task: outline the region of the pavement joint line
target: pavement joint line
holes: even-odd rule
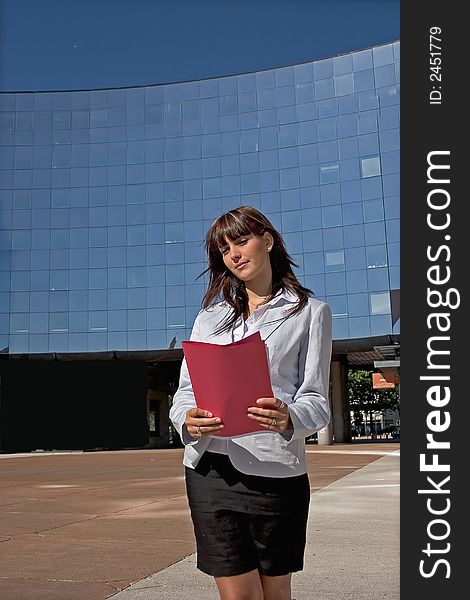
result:
[[[127,588],[119,588],[114,584],[121,583],[126,584],[126,587],[129,587],[128,581],[127,579],[107,581],[105,580],[97,580],[83,579],[71,580],[67,579],[47,578],[42,579],[42,578],[35,577],[33,578],[17,576],[4,576],[0,575],[0,580],[7,581],[9,580],[16,581],[20,580],[25,581],[44,581],[56,583],[82,583],[86,584],[93,583],[103,584],[111,587],[117,593]]]
[[[14,502],[6,504],[0,504],[0,508],[2,508],[19,505],[22,504],[26,504],[32,502],[37,501],[36,497],[31,499],[21,500]],[[11,487],[5,488],[3,489],[11,489],[12,485]]]
[[[86,453],[83,451],[65,451],[63,452],[34,452],[22,453],[0,454],[0,459],[5,458],[25,458],[33,456],[52,456],[75,455],[81,455]]]
[[[82,451],[64,451],[62,452],[42,452],[14,453],[8,454],[0,453],[0,459],[19,458],[25,458],[41,456],[61,456],[88,455],[93,453]],[[379,451],[355,450],[351,451],[333,450],[328,450],[306,449],[306,452],[338,453],[361,454],[374,454],[385,455],[392,454],[400,451]],[[130,452],[131,451],[113,451],[114,454]],[[164,449],[158,449],[160,452],[166,450]],[[107,451],[100,451],[100,453],[107,453]],[[155,450],[150,448],[149,452]],[[165,449],[168,450],[173,451],[174,449]]]
[[[33,535],[40,535],[47,532],[77,524],[82,523],[89,521],[112,516],[132,510],[138,509],[147,506],[161,502],[173,500],[177,498],[185,497],[184,493],[179,495],[150,502],[139,505],[134,506],[124,509],[110,513],[103,514],[94,516],[76,521],[71,522],[40,530],[32,532]],[[16,537],[12,537],[11,540],[17,539]],[[9,540],[2,540],[5,541],[11,541]]]
[[[53,456],[76,455],[80,455],[87,456],[95,454],[111,454],[118,455],[133,454],[136,452],[143,453],[149,453],[153,455],[157,449],[159,453],[172,452],[176,450],[182,450],[182,448],[134,448],[126,450],[98,450],[94,451],[78,450],[45,451],[18,452],[18,453],[0,453],[0,459],[5,458],[26,458],[34,456]],[[154,460],[153,458],[149,460]]]
[[[62,496],[66,496],[69,492],[74,494],[78,491],[76,487],[84,487],[77,483],[73,488],[69,486],[65,487],[55,488],[47,487],[43,485],[31,485],[36,490],[54,490],[58,493],[61,493]],[[104,490],[120,487],[122,486],[122,482],[120,480],[119,482],[112,484],[104,482],[98,485],[86,486],[86,492]],[[2,489],[14,489],[22,486],[21,482],[20,484],[16,485],[9,486]],[[33,498],[25,500],[26,502],[30,501],[34,501],[43,500],[42,498]],[[184,479],[183,477],[179,477],[176,479],[180,480]],[[175,499],[172,497],[168,499]],[[143,479],[142,481],[148,481]],[[1,506],[7,506],[5,505],[0,505]]]
[[[398,484],[379,484],[361,485],[345,486],[345,489],[355,489],[370,488],[374,488],[395,487],[400,487],[400,484],[396,483]]]
[[[305,451],[306,453],[325,454],[334,454],[357,455],[366,455],[389,456],[400,456],[400,450],[392,451],[354,451],[332,450],[322,450],[306,449]]]

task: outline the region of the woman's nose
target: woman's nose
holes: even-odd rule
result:
[[[241,255],[240,250],[237,246],[234,246],[230,248],[230,256],[233,261],[237,261],[239,260]]]

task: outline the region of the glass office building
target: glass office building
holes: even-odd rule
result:
[[[253,73],[177,84],[105,90],[0,94],[0,350],[8,354],[81,353],[178,348],[189,335],[205,289],[205,278],[196,279],[206,266],[202,239],[211,221],[222,212],[246,203],[263,211],[281,233],[297,266],[298,279],[333,307],[335,340],[355,340],[399,333],[399,322],[392,321],[392,290],[399,290],[399,42],[395,42],[327,59]]]

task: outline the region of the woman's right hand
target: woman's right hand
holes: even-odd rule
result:
[[[196,439],[219,431],[223,429],[224,425],[219,417],[213,417],[212,413],[209,412],[197,407],[196,407],[186,411],[186,418],[184,423],[189,434]]]

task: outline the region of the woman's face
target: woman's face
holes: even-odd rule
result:
[[[220,248],[225,265],[236,277],[245,282],[249,282],[257,278],[263,278],[271,274],[271,267],[269,257],[269,253],[273,244],[273,237],[266,231],[261,237],[253,234],[242,236],[233,241],[226,237],[226,244]]]

